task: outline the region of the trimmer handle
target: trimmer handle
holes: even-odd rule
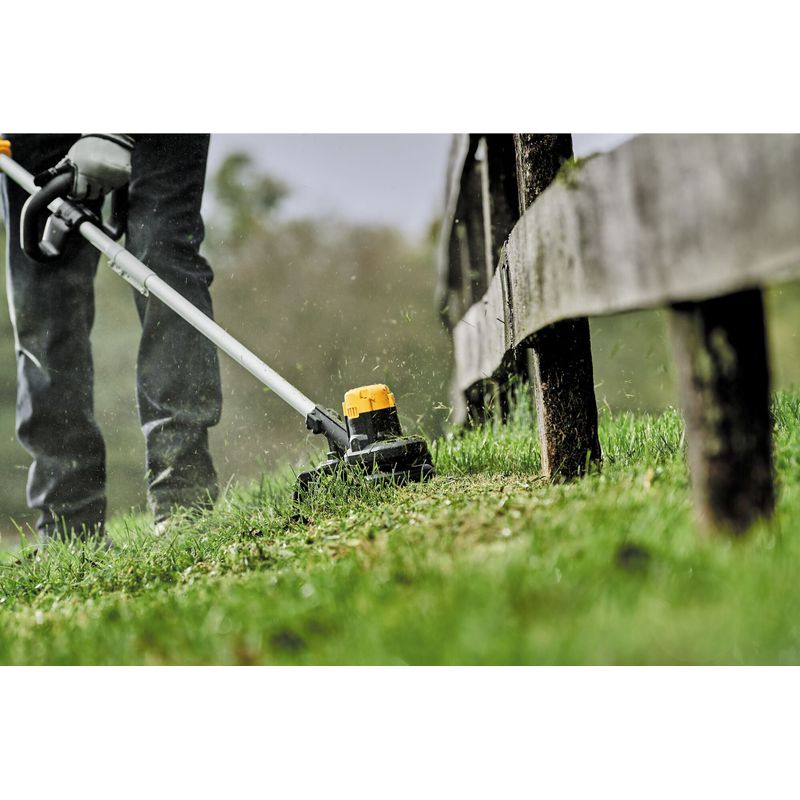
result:
[[[41,189],[27,200],[23,207],[20,220],[22,249],[28,257],[39,263],[51,263],[62,255],[69,239],[78,229],[83,222],[90,222],[98,226],[112,239],[117,240],[124,234],[127,222],[128,196],[126,185],[111,194],[111,214],[108,223],[104,223],[95,213],[78,202],[67,199],[73,185],[73,175],[71,170],[67,172],[53,172]],[[63,200],[56,211],[51,213],[48,207],[56,199]]]
[[[65,198],[72,186],[72,174],[62,174],[50,180],[39,192],[30,196],[23,207],[20,220],[22,249],[28,257],[40,263],[46,263],[54,260],[61,255],[69,229],[65,226],[53,227],[51,223],[52,219],[48,207],[50,203],[59,198]],[[46,234],[49,226],[49,235]]]

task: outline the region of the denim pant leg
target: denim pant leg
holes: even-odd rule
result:
[[[77,237],[58,261],[43,266],[26,257],[20,248],[19,215],[28,194],[5,177],[2,182],[7,244],[7,290],[10,316],[14,328],[17,369],[16,427],[18,439],[32,457],[27,486],[28,506],[42,512],[36,527],[43,536],[85,535],[103,527],[106,507],[105,488],[106,472],[104,443],[93,413],[93,366],[90,345],[90,333],[94,318],[93,282],[98,262],[97,252]],[[15,159],[33,173],[54,165],[65,154],[78,135],[19,135],[11,137]]]
[[[143,326],[137,364],[137,397],[140,420],[146,444],[148,502],[157,519],[167,516],[173,507],[204,505],[216,499],[219,485],[208,447],[208,428],[218,423],[221,412],[221,392],[219,366],[216,348],[158,299],[135,294],[137,309]],[[209,140],[208,135],[139,135],[133,153],[129,200],[127,247],[153,271],[210,317],[213,317],[209,287],[213,278],[210,266],[198,252],[205,233],[200,212]]]

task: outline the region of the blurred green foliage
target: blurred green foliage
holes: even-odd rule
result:
[[[258,173],[255,169],[251,158],[247,153],[235,152],[228,156],[211,179],[211,187],[218,206],[216,225],[218,231],[225,234],[227,238],[236,241],[248,236],[253,229],[260,226],[273,212],[277,211],[281,203],[289,195],[289,187],[283,182],[271,176]]]
[[[451,360],[450,339],[440,326],[433,308],[435,221],[424,241],[410,241],[393,228],[356,225],[336,218],[287,220],[280,216],[281,204],[291,190],[278,180],[258,172],[246,154],[232,154],[207,183],[214,202],[207,223],[205,251],[217,275],[212,290],[217,320],[312,399],[337,408],[346,389],[366,383],[386,382],[394,389],[405,427],[436,435],[447,425]],[[130,288],[101,263],[96,282],[97,316],[94,334],[96,413],[107,442],[111,512],[139,507],[144,501],[144,451],[135,408],[134,373],[139,330]],[[306,433],[302,419],[227,357],[222,355],[224,405],[222,422],[211,434],[213,453],[222,482],[245,480],[284,464],[300,469],[320,450],[321,442]],[[591,320],[598,403],[612,408],[655,411],[677,403],[665,312],[650,311]],[[31,523],[25,503],[25,479],[30,459],[14,439],[15,373],[12,334],[4,297],[0,308],[0,532],[9,532],[8,518]],[[800,286],[791,284],[767,292],[775,389],[800,385]]]

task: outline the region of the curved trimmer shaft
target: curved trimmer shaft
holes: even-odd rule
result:
[[[102,223],[80,204],[60,196],[47,203],[46,211],[50,212],[44,235],[46,240],[49,230],[58,231],[58,244],[63,245],[65,235],[74,230],[108,258],[109,266],[143,295],[154,295],[304,417],[309,431],[325,435],[331,452],[328,460],[342,460],[349,465],[357,465],[368,472],[395,475],[400,479],[422,480],[434,472],[426,443],[418,437],[402,437],[398,421],[387,429],[381,421],[390,405],[396,418],[393,396],[385,386],[362,387],[347,393],[345,406],[346,424],[332,411],[316,404],[210,318],[187,300],[98,226]],[[9,144],[0,139],[0,170],[34,197],[39,191],[32,175],[11,158]],[[26,249],[35,259],[40,252],[44,261],[58,256],[54,242],[44,241]],[[347,398],[360,392],[364,397],[353,408],[366,416],[350,430]],[[381,414],[377,427],[366,429],[364,421],[372,415],[371,402]],[[22,229],[30,234],[33,221],[24,217],[31,203],[30,199],[23,210]]]

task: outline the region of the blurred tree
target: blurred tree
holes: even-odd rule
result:
[[[269,175],[261,174],[255,169],[251,156],[243,152],[234,152],[228,155],[212,178],[212,190],[219,205],[222,218],[218,223],[222,231],[229,240],[238,241],[243,240],[255,226],[272,216],[289,193],[289,187],[281,180]]]

